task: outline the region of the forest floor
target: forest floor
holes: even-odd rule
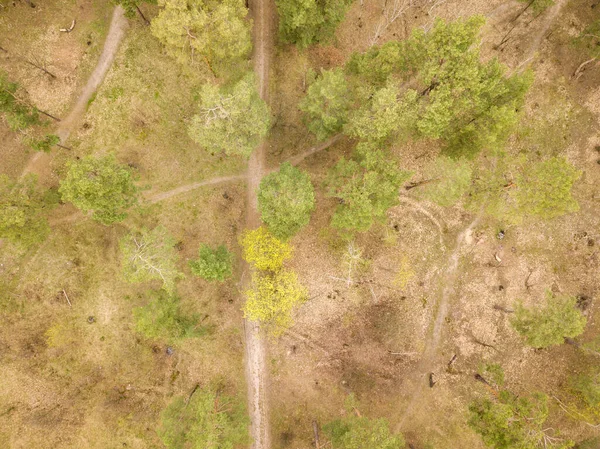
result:
[[[116,6],[114,9],[108,32],[106,36],[102,52],[98,61],[86,83],[67,116],[59,122],[56,132],[60,139],[61,144],[66,145],[66,141],[73,130],[85,113],[88,103],[102,82],[113,62],[122,40],[125,34],[128,24],[127,20],[124,15],[124,9],[120,6]],[[37,152],[31,158],[23,170],[20,177],[22,178],[27,174],[32,173],[43,179],[44,173],[49,168],[52,157],[52,153]]]
[[[389,211],[386,222],[357,237],[351,248],[330,229],[329,221],[336,202],[323,194],[328,168],[353,151],[349,139],[336,137],[317,143],[303,125],[297,104],[306,92],[307,70],[341,66],[353,51],[366,50],[383,15],[381,0],[355,1],[332,42],[302,50],[276,43],[275,8],[271,0],[250,0],[254,31],[254,66],[261,94],[273,111],[273,129],[248,162],[206,153],[189,139],[185,127],[197,110],[198,91],[211,75],[178,67],[139,19],[132,19],[110,66],[95,94],[82,99],[108,48],[114,46],[124,23],[106,4],[96,9],[92,0],[50,0],[33,12],[20,2],[0,13],[0,45],[23,54],[29,46],[42,54],[58,78],[52,81],[0,53],[1,68],[20,81],[37,106],[70,118],[77,103],[80,116],[62,121],[69,126],[69,150],[55,150],[51,159],[32,168],[43,184],[55,188],[64,171],[64,163],[74,157],[111,152],[135,169],[145,199],[125,223],[108,228],[96,224],[68,204],[51,211],[51,236],[33,253],[3,250],[0,268],[0,313],[4,322],[0,333],[0,429],[0,446],[18,448],[161,448],[156,432],[163,409],[174,396],[186,397],[196,384],[209,385],[215,378],[236,392],[246,391],[255,449],[306,449],[313,444],[313,420],[321,424],[343,416],[346,396],[356,394],[363,416],[386,417],[414,448],[481,449],[484,443],[466,425],[468,403],[487,392],[472,377],[484,363],[500,363],[505,370],[507,387],[518,393],[540,390],[561,398],[570,375],[586,366],[581,354],[568,345],[537,352],[525,347],[496,305],[511,307],[517,299],[535,305],[548,289],[592,298],[584,340],[599,334],[599,280],[598,151],[600,147],[600,71],[591,66],[575,81],[571,75],[586,57],[571,44],[598,0],[557,0],[554,7],[539,15],[525,9],[526,2],[498,0],[414,0],[404,15],[387,28],[380,41],[405,38],[415,28],[429,29],[436,17],[451,20],[479,13],[488,17],[481,48],[484,59],[497,57],[512,71],[530,67],[536,75],[519,128],[506,148],[514,154],[564,156],[584,173],[575,190],[581,211],[549,222],[506,223],[458,204],[444,209],[420,197],[418,189],[402,191],[397,206]],[[295,325],[279,339],[265,340],[254,323],[244,322],[241,309],[251,270],[238,259],[233,282],[217,285],[192,277],[187,266],[202,243],[224,244],[239,254],[239,232],[260,225],[255,196],[262,177],[286,159],[309,173],[315,187],[318,205],[309,225],[293,238],[294,254],[291,265],[311,298],[294,312]],[[177,342],[143,338],[135,331],[134,312],[153,297],[148,285],[127,285],[120,274],[119,239],[133,227],[164,225],[177,241],[181,270],[188,275],[177,284],[183,308],[213,329],[208,336]],[[417,180],[439,152],[435,142],[399,142],[391,153]],[[2,172],[17,178],[31,158],[22,144],[0,124]],[[552,403],[553,427],[564,429],[566,437],[589,435],[590,430],[560,414]],[[29,38],[13,42],[1,14],[9,13]],[[57,30],[73,16],[78,19],[74,33],[59,34]],[[350,250],[361,253],[355,262],[348,263]],[[150,18],[156,7],[144,5]]]

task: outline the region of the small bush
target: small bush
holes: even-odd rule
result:
[[[190,269],[193,274],[209,281],[224,281],[232,276],[232,255],[228,251],[225,245],[221,245],[214,250],[204,243],[199,250],[199,255],[198,259],[189,262]]]
[[[199,317],[195,315],[187,315],[183,313],[180,308],[180,300],[177,296],[169,295],[164,292],[152,292],[150,301],[147,305],[133,309],[136,331],[148,338],[169,341],[175,341],[187,338],[195,337],[199,337],[206,334],[210,329],[199,324]]]
[[[167,449],[226,449],[241,448],[249,443],[248,427],[249,423],[243,401],[236,397],[223,395],[211,388],[204,388],[194,392],[190,398],[176,397],[161,414],[161,424],[158,433]]]
[[[554,296],[551,292],[547,292],[545,305],[531,309],[524,308],[521,302],[517,304],[514,317],[511,321],[512,326],[526,339],[527,344],[535,348],[543,348],[564,343],[564,337],[573,338],[581,334],[584,330],[587,320],[576,306],[577,298],[570,296]]]

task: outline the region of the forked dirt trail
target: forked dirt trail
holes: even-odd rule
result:
[[[257,322],[244,320],[245,342],[245,369],[248,392],[248,408],[251,425],[252,449],[267,449],[271,447],[269,418],[270,414],[268,399],[268,384],[266,360],[266,343]],[[254,52],[253,59],[255,72],[257,77],[260,96],[268,105],[269,101],[269,73],[273,47],[274,29],[273,13],[274,7],[272,0],[251,0],[250,8],[254,22]],[[260,223],[257,201],[257,191],[262,177],[265,173],[265,159],[268,141],[264,141],[257,147],[249,159],[247,175],[246,228],[251,229],[258,227]],[[245,264],[242,271],[241,288],[242,292],[249,288],[250,280],[250,267]]]
[[[451,299],[455,296],[457,280],[460,274],[459,263],[461,253],[464,249],[467,235],[476,227],[483,215],[483,208],[470,224],[458,234],[454,248],[448,259],[447,265],[441,282],[442,288],[441,296],[437,305],[437,311],[431,334],[425,343],[425,350],[414,372],[413,381],[414,389],[410,398],[408,405],[401,416],[396,430],[401,430],[407,420],[419,406],[419,401],[426,384],[428,373],[432,371],[437,358],[445,321],[448,314]],[[524,67],[530,66],[538,50],[547,35],[548,31],[554,23],[567,0],[557,0],[545,13],[538,30],[534,35],[521,63],[515,70]]]
[[[446,318],[448,315],[450,301],[456,293],[456,286],[459,273],[459,266],[460,256],[463,249],[467,235],[478,225],[483,213],[482,209],[471,223],[458,234],[453,250],[448,259],[447,265],[440,285],[443,286],[439,302],[436,304],[437,312],[430,337],[426,340],[425,348],[422,357],[417,366],[414,373],[414,389],[410,400],[398,424],[398,430],[400,430],[406,421],[412,414],[419,401],[422,391],[426,384],[428,373],[432,371],[432,368],[436,360]]]
[[[105,41],[102,53],[96,65],[87,82],[68,115],[60,122],[56,132],[60,139],[62,144],[65,142],[85,112],[88,102],[99,87],[112,64],[120,44],[125,34],[128,23],[124,15],[124,9],[120,6],[116,6],[113,13],[109,29]],[[51,159],[51,155],[47,153],[37,152],[30,160],[21,174],[21,178],[29,173],[37,173],[37,167],[43,167],[47,165]]]

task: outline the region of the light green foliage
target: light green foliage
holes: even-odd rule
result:
[[[503,386],[505,378],[504,375],[504,371],[500,365],[495,363],[491,363],[487,364],[483,364],[480,368],[482,375],[488,382],[492,383],[498,387]]]
[[[482,64],[477,44],[477,34],[484,21],[478,16],[466,20],[449,23],[438,20],[430,33],[416,31],[411,38],[410,58],[418,72],[417,78],[423,89],[417,128],[422,137],[441,138],[446,141],[446,151],[453,156],[463,156],[471,157],[482,148],[495,148],[506,139],[516,123],[518,116],[516,111],[521,105],[531,81],[528,75],[505,76],[505,69],[496,59]]]
[[[292,247],[288,244],[275,237],[264,227],[260,227],[254,230],[248,230],[243,233],[242,240],[243,256],[246,261],[253,265],[259,270],[275,272],[281,269],[285,260],[291,258]]]
[[[0,237],[25,246],[37,243],[45,239],[49,231],[49,225],[44,215],[45,209],[51,206],[48,196],[43,194],[37,187],[35,177],[28,175],[21,181],[17,182],[13,181],[6,175],[0,175]]]
[[[230,254],[225,245],[220,245],[214,250],[206,244],[201,244],[199,251],[199,256],[197,260],[193,260],[188,263],[193,274],[209,281],[224,281],[232,276],[232,262],[233,258],[231,252]]]
[[[486,398],[477,400],[470,404],[469,409],[470,415],[468,423],[472,429],[480,435],[486,445],[495,449],[535,449],[541,447],[545,447],[549,449],[567,449],[573,447],[573,443],[546,434],[553,429],[544,424],[548,416],[548,397],[541,393],[535,393],[530,396],[519,397],[508,391],[501,391],[498,395],[497,399],[493,401]]]
[[[249,443],[248,428],[248,420],[243,401],[236,397],[224,395],[218,390],[208,387],[196,390],[188,400],[183,397],[176,397],[161,414],[161,424],[158,433],[167,449],[238,449],[245,446]]]
[[[345,69],[349,75],[353,75],[377,87],[381,87],[390,77],[393,73],[403,73],[408,70],[408,63],[406,60],[406,41],[390,41],[379,46],[375,46],[363,53],[353,53],[346,64]]]
[[[426,181],[431,181],[415,189],[421,197],[426,198],[442,206],[447,207],[451,206],[459,200],[471,186],[472,168],[470,161],[463,159],[456,160],[445,156],[440,156],[428,167],[425,173]]]
[[[156,280],[162,281],[162,289],[171,294],[175,288],[175,283],[182,275],[177,268],[178,255],[175,246],[176,242],[168,233],[164,227],[159,226],[151,230],[143,230],[131,233],[122,238],[119,243],[122,255],[122,267],[124,276],[127,281],[135,283]]]
[[[176,342],[181,339],[199,337],[206,334],[209,330],[207,327],[200,326],[199,316],[183,314],[180,307],[180,300],[177,296],[168,294],[165,292],[151,292],[151,299],[148,304],[142,307],[135,308],[133,312],[134,316],[136,331],[150,339],[155,339],[170,342]]]
[[[218,69],[225,71],[232,62],[246,57],[251,49],[251,42],[249,25],[245,18],[247,13],[243,0],[159,0],[159,4],[162,8],[157,17],[152,20],[151,27],[152,32],[165,46],[169,54],[176,58],[179,62],[193,65],[206,63],[211,70]]]
[[[309,222],[311,213],[315,205],[314,189],[308,175],[287,162],[281,165],[279,171],[271,173],[264,177],[261,182],[258,194],[258,204],[262,220],[274,236],[282,240],[286,240],[290,238]]]
[[[538,14],[542,12],[546,9],[554,4],[554,0],[518,0],[523,3],[527,3],[534,13]]]
[[[341,131],[346,122],[351,104],[350,94],[346,79],[341,69],[333,69],[331,70],[322,70],[321,75],[309,87],[306,95],[299,105],[300,110],[304,113],[304,120],[308,128],[319,140],[323,140],[332,135]]]
[[[17,98],[17,92],[19,85],[9,80],[5,72],[0,71],[0,114],[3,114],[9,127],[14,131],[18,131],[40,123],[39,115],[36,109],[29,106]]]
[[[353,231],[367,231],[375,221],[383,219],[387,210],[398,203],[399,187],[409,177],[409,173],[401,171],[393,161],[387,159],[381,151],[366,151],[356,160],[347,160],[342,158],[329,174],[327,196],[339,199],[341,203],[337,207],[331,222],[332,226],[336,228]]]
[[[36,151],[50,152],[53,146],[60,143],[60,139],[57,135],[49,134],[40,139],[33,138],[28,141],[29,146]]]
[[[270,120],[268,107],[257,92],[255,78],[252,74],[248,74],[231,88],[223,88],[210,84],[204,85],[201,92],[200,112],[192,118],[188,131],[191,138],[210,152],[222,152],[228,155],[236,155],[249,156],[269,130]]]
[[[383,138],[398,132],[412,137],[441,139],[445,144],[445,152],[453,157],[472,157],[483,148],[495,149],[503,143],[512,130],[518,119],[518,110],[523,103],[525,94],[531,83],[531,74],[506,76],[504,67],[495,59],[485,63],[481,62],[477,41],[483,18],[476,17],[449,23],[437,19],[432,30],[426,33],[418,28],[405,42],[390,42],[372,49],[361,55],[354,55],[346,67],[347,73],[361,81],[371,83],[373,90],[385,89],[379,100],[373,93],[372,102],[385,100],[384,111],[389,111],[388,120],[381,120],[382,124],[373,126],[376,136]],[[394,96],[399,103],[400,119],[394,119],[392,103]],[[367,119],[361,128],[366,132],[370,131]],[[367,114],[364,110],[359,110],[357,117]],[[370,101],[364,108],[374,108]],[[359,137],[361,132],[354,131]]]
[[[289,327],[292,321],[291,312],[296,305],[306,300],[307,296],[307,291],[299,282],[295,273],[288,270],[280,270],[274,273],[262,274],[257,272],[253,276],[253,288],[246,292],[247,300],[243,308],[244,316],[252,320],[258,321],[267,327],[272,335],[278,336]]]
[[[600,58],[600,20],[596,20],[583,30],[579,36],[575,40],[575,44],[584,48],[585,48],[589,56],[596,59]]]
[[[352,0],[276,0],[276,4],[279,15],[279,30],[282,41],[289,43],[294,43],[302,47],[331,39],[338,25],[343,19]]]
[[[376,91],[368,102],[351,116],[347,129],[349,135],[365,142],[369,145],[376,147],[383,145],[393,135],[402,131],[409,132],[414,125],[415,109],[418,99],[418,93],[412,89],[402,94],[397,84],[390,83]]]
[[[593,423],[600,423],[600,370],[596,367],[588,370],[586,373],[575,376],[570,379],[570,388],[579,402],[576,405],[577,411],[577,415],[585,421]]]
[[[547,292],[545,304],[536,308],[526,309],[521,303],[517,304],[514,316],[511,320],[512,325],[526,340],[527,344],[535,348],[543,348],[564,343],[564,337],[574,338],[583,333],[587,321],[586,318],[576,306],[577,299],[571,296],[557,295]]]
[[[577,201],[572,197],[571,190],[574,183],[581,176],[581,172],[562,158],[554,157],[524,169],[516,181],[517,188],[514,194],[519,209],[522,214],[548,219],[554,218],[565,214],[577,211],[579,207]]]
[[[390,429],[389,422],[385,419],[373,419],[361,416],[357,416],[357,403],[351,394],[346,401],[346,415],[344,418],[332,421],[323,426],[323,431],[331,441],[332,449],[400,449],[405,448],[405,442],[402,435],[393,433]]]
[[[84,212],[92,212],[92,218],[106,226],[123,220],[127,217],[126,210],[137,202],[137,189],[134,184],[134,177],[129,167],[119,164],[114,155],[99,157],[88,156],[76,161],[71,161],[67,163],[68,172],[65,178],[60,181],[59,191],[64,201],[71,202]]]

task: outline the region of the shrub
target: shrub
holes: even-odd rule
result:
[[[190,269],[193,274],[209,281],[224,281],[232,276],[232,256],[224,245],[220,245],[214,250],[204,243],[200,246],[198,259],[189,262]]]
[[[485,444],[495,449],[534,449],[538,447],[544,447],[550,449],[567,449],[573,447],[573,442],[560,439],[556,437],[551,437],[546,433],[553,429],[544,425],[548,415],[548,397],[541,393],[534,393],[529,396],[517,396],[507,390],[499,392],[497,399],[493,401],[486,398],[478,399],[469,405],[470,416],[468,422],[469,426],[482,437]]]
[[[584,330],[587,320],[576,307],[577,299],[572,296],[556,296],[547,291],[546,298],[546,303],[539,307],[531,309],[524,308],[521,302],[517,304],[514,317],[511,321],[512,326],[525,338],[528,345],[537,348],[543,348],[564,343],[564,337],[573,338],[581,334]]]
[[[562,158],[555,157],[526,168],[516,181],[517,188],[514,195],[521,213],[546,219],[554,218],[569,213],[577,211],[579,207],[578,203],[572,196],[571,191],[574,183],[581,176],[581,172]]]
[[[344,418],[332,421],[323,426],[323,433],[328,436],[332,445],[332,449],[400,449],[405,448],[405,441],[402,435],[393,433],[390,429],[389,422],[385,419],[373,419],[362,416],[357,416],[357,404],[353,395],[350,395],[346,402],[346,415]]]
[[[206,334],[210,329],[200,325],[199,317],[195,315],[189,315],[183,314],[180,308],[180,299],[176,296],[167,294],[164,292],[151,292],[151,299],[147,305],[136,308],[133,310],[136,331],[150,339],[155,339],[173,342],[186,338],[199,337]]]
[[[161,426],[157,431],[167,449],[228,449],[239,448],[249,443],[248,427],[249,423],[242,400],[236,397],[224,395],[211,388],[202,388],[192,393],[188,400],[182,397],[176,397],[161,414]]]
[[[50,196],[41,192],[37,186],[35,177],[31,175],[26,176],[22,181],[17,182],[13,181],[6,175],[0,175],[0,237],[22,245],[27,246],[44,241],[50,230],[47,220],[44,215],[45,210],[53,205]]]

